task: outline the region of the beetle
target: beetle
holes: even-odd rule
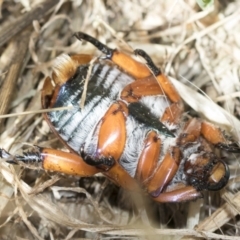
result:
[[[233,152],[240,152],[240,148],[235,141],[225,135],[221,129],[210,123],[199,118],[183,119],[184,104],[179,94],[170,81],[153,62],[149,55],[142,50],[137,49],[133,52],[145,59],[146,64],[140,63],[132,57],[116,49],[111,49],[91,36],[82,32],[74,34],[80,40],[85,40],[91,43],[105,55],[91,64],[92,56],[84,54],[77,54],[72,56],[62,55],[57,58],[53,66],[52,76],[45,79],[42,91],[42,108],[47,109],[70,106],[73,108],[59,111],[48,111],[44,116],[51,129],[69,150],[69,153],[54,149],[37,147],[35,150],[23,152],[22,155],[12,155],[1,148],[0,156],[11,163],[22,162],[37,162],[42,164],[43,169],[72,175],[85,176],[91,176],[100,172],[118,185],[129,190],[138,191],[142,189],[150,195],[156,202],[179,202],[201,198],[203,190],[219,190],[227,184],[230,175],[228,166],[221,157],[216,155],[214,149],[218,148]],[[86,101],[83,108],[78,105],[85,89],[84,82],[89,77],[87,87]]]

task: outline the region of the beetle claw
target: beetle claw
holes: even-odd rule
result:
[[[240,153],[240,147],[238,143],[233,143],[227,144],[223,143],[219,143],[215,145],[217,146],[216,147],[220,148],[220,149],[228,151],[234,153]]]
[[[17,164],[17,162],[14,157],[15,156],[13,156],[5,150],[1,148],[0,151],[0,157],[6,160],[7,163],[13,164]]]
[[[104,156],[95,159],[90,156],[86,155],[85,155],[83,156],[82,156],[85,162],[90,165],[104,170],[107,171],[114,165],[115,165],[115,159],[112,157],[102,157]]]
[[[85,40],[93,44],[94,46],[105,54],[107,59],[111,59],[114,51],[115,50],[108,47],[107,46],[96,39],[87,34],[86,34],[82,32],[78,32],[74,34],[75,37],[80,40]]]
[[[145,59],[148,66],[151,70],[155,76],[157,76],[161,74],[161,70],[155,65],[150,57],[146,52],[141,49],[136,49],[135,48],[134,53],[136,56],[140,56],[144,58]]]

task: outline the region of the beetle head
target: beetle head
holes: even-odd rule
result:
[[[185,162],[184,169],[187,177],[187,181],[189,185],[191,185],[199,191],[205,190],[216,191],[222,189],[227,183],[230,175],[228,165],[222,160],[217,158],[215,154],[207,152],[202,152],[198,154],[192,154],[189,159]]]

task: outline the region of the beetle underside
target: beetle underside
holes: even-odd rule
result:
[[[219,128],[201,119],[183,119],[184,105],[178,93],[167,77],[156,67],[148,55],[141,50],[136,50],[135,53],[142,56],[147,61],[147,66],[138,62],[126,54],[111,49],[84,33],[77,33],[76,37],[91,42],[106,55],[106,60],[101,60],[90,64],[91,56],[82,54],[71,56],[63,55],[57,59],[53,68],[53,76],[46,78],[42,93],[42,102],[43,108],[51,108],[72,106],[69,110],[53,111],[45,114],[45,118],[52,130],[69,149],[71,153],[45,148],[40,148],[36,151],[25,153],[21,156],[12,156],[5,151],[1,150],[1,156],[9,161],[41,162],[44,169],[82,176],[91,176],[99,172],[103,173],[115,183],[125,188],[138,191],[142,187],[156,202],[177,202],[195,199],[201,196],[201,190],[219,190],[225,186],[229,178],[229,171],[228,167],[221,157],[216,155],[214,149],[218,147],[233,152],[240,152],[239,148],[236,143],[225,136]],[[79,102],[84,91],[86,78],[88,78],[87,93],[84,108],[80,108]],[[55,82],[54,87],[51,81]]]

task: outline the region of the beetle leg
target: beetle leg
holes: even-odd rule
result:
[[[179,183],[169,187],[165,187],[161,193],[161,188],[154,192],[150,192],[151,195],[154,201],[161,202],[179,202],[184,201],[193,200],[202,196],[201,191],[204,190],[216,191],[221,189],[225,186],[228,181],[230,175],[228,166],[222,159],[218,160],[216,156],[212,152],[199,153],[199,155],[194,154],[191,158],[184,163],[184,170],[186,177],[186,184],[179,184]],[[160,177],[155,175],[160,174],[160,171],[154,173],[153,180],[160,179]],[[170,169],[172,167],[169,165]],[[155,185],[157,186],[157,181]],[[151,184],[151,182],[148,183]]]
[[[102,156],[96,159],[97,158],[93,158],[85,153],[84,150],[81,150],[81,155],[85,162],[89,165],[104,169],[106,171],[110,168],[115,164],[115,160],[114,158],[110,156],[111,157],[106,157]]]
[[[150,131],[152,132],[149,132],[144,142],[144,144],[143,149],[139,158],[137,167],[135,175],[135,178],[144,185],[146,184],[150,177],[156,167],[159,157],[161,149],[161,140],[158,136],[158,134],[154,131]]]
[[[90,165],[85,162],[82,157],[72,153],[65,152],[58,150],[47,148],[43,148],[36,146],[38,150],[24,152],[20,155],[12,155],[3,149],[0,149],[0,157],[6,160],[6,162],[13,164],[18,164],[18,162],[22,162],[28,164],[34,164],[35,167],[37,163],[42,168],[47,171],[52,171],[70,175],[75,175],[83,177],[93,176],[95,174],[103,171],[103,170]],[[137,183],[120,165],[121,164],[116,163],[108,172],[103,173],[116,184],[126,189],[133,191],[141,191]]]
[[[221,130],[221,129],[206,121],[203,121],[201,125],[201,133],[205,139],[209,142],[213,144],[217,147],[225,150],[231,152],[236,152],[236,153],[240,152],[240,148],[238,144],[230,139],[226,136],[224,134]]]
[[[182,101],[180,96],[177,91],[173,85],[166,76],[162,74],[161,70],[155,65],[149,55],[144,51],[140,49],[136,49],[134,52],[135,54],[140,56],[144,58],[146,61],[147,66],[151,69],[152,72],[154,76],[155,76],[158,83],[161,88],[170,100],[170,101],[174,103],[178,103]]]
[[[21,155],[16,155],[14,156],[2,149],[0,149],[0,157],[4,158],[7,162],[12,163],[16,163],[19,161],[29,164],[33,164],[37,163],[41,165],[41,167],[45,170],[59,172],[66,174],[72,175],[85,176],[91,176],[101,171],[101,170],[89,165],[83,161],[81,157],[75,154],[53,149],[37,147],[37,150],[25,152]]]
[[[225,136],[221,129],[210,123],[206,121],[200,121],[202,120],[196,118],[192,118],[187,122],[183,131],[180,135],[177,141],[179,145],[183,145],[189,142],[194,142],[199,136],[201,134],[205,140],[217,147],[225,150],[231,152],[240,152],[240,148],[238,144],[232,140],[227,136]],[[205,146],[205,152],[207,148],[207,146]]]
[[[152,75],[151,74],[151,73],[147,67],[143,64],[135,60],[130,56],[115,49],[112,49],[100,42],[95,38],[94,38],[89,35],[82,32],[78,32],[74,35],[80,40],[85,40],[91,43],[102,52],[106,55],[106,59],[110,60],[123,69],[128,73],[135,78],[144,78]]]
[[[173,85],[169,80],[153,62],[149,55],[147,53],[140,49],[136,49],[134,52],[135,54],[140,56],[144,58],[146,61],[147,66],[151,69],[152,72],[160,87],[167,97],[172,103],[165,111],[162,117],[161,116],[161,121],[166,122],[174,123],[178,123],[180,119],[182,113],[184,109],[184,106],[181,98],[177,91]]]
[[[230,175],[228,166],[223,160],[218,158],[213,152],[205,152],[201,151],[201,152],[193,154],[185,161],[184,166],[184,171],[186,178],[187,183],[195,188],[199,191],[205,190],[209,190],[214,191],[219,190],[224,187],[227,183]]]
[[[225,186],[229,178],[229,170],[227,165],[213,153],[210,145],[203,139],[199,137],[203,130],[206,140],[211,140],[210,143],[216,145],[216,139],[219,140],[219,136],[223,133],[217,128],[213,125],[206,122],[203,123],[200,119],[194,118],[188,121],[185,126],[182,133],[178,136],[177,142],[178,146],[183,146],[189,143],[193,143],[200,140],[201,142],[201,146],[198,151],[195,155],[191,155],[189,159],[185,161],[184,170],[186,175],[188,179],[188,183],[196,188],[196,189],[201,190],[205,189],[212,190],[219,190]],[[210,129],[207,135],[205,127],[209,127]],[[203,148],[205,153],[206,154],[201,154]],[[212,129],[216,132],[211,132]],[[215,135],[218,137],[215,139]]]
[[[194,200],[198,198],[202,197],[202,193],[197,191],[194,187],[190,186],[184,186],[184,187],[167,192],[165,192],[161,193],[158,197],[153,197],[152,199],[157,202],[163,203],[172,202],[180,202]]]
[[[130,103],[139,101],[143,96],[160,95],[164,95],[163,91],[162,90],[159,86],[158,82],[153,78],[152,77],[148,77],[148,78],[141,79],[141,81],[135,81],[125,87],[124,88],[121,92],[120,98]]]
[[[177,145],[180,146],[184,146],[185,144],[192,143],[196,141],[200,135],[201,129],[201,122],[200,120],[196,118],[192,118],[186,123],[182,132],[178,137],[177,141]]]
[[[118,101],[110,106],[108,110],[105,114],[101,121],[98,136],[98,144],[95,156],[94,157],[88,156],[88,158],[84,159],[88,164],[96,166],[104,171],[104,175],[108,176],[111,180],[122,187],[126,189],[137,191],[140,189],[135,179],[132,178],[123,168],[118,162],[124,149],[126,140],[126,125],[125,120],[128,113],[128,109],[125,103]],[[103,159],[107,161],[104,165]],[[98,160],[100,161],[98,165]]]
[[[179,123],[183,112],[183,104],[181,103],[172,103],[165,111],[163,115],[160,120],[162,122],[167,122],[171,124],[175,124],[175,125]]]
[[[179,148],[177,147],[170,147],[161,163],[158,166],[154,172],[153,175],[146,185],[147,187],[147,191],[154,197],[155,197],[159,196],[168,183],[170,182],[175,175],[178,169],[181,159],[181,152]]]
[[[113,167],[109,169],[109,171],[104,172],[104,176],[105,175],[112,181],[117,185],[125,189],[138,192],[141,192],[141,189],[139,185],[135,179],[131,177],[119,163],[116,163]]]
[[[192,118],[187,122],[183,131],[178,138],[177,142],[179,146],[181,146],[187,143],[192,142],[193,142],[202,134],[203,138],[209,142],[211,144],[212,144],[217,147],[225,150],[231,152],[240,152],[240,148],[238,144],[229,138],[229,137],[225,136],[221,129],[210,123],[206,121],[200,121],[202,120],[196,118]],[[209,152],[211,149],[205,144],[204,149],[205,151],[209,148]]]
[[[117,162],[120,157],[124,149],[125,144],[126,140],[126,128],[125,123],[126,117],[128,114],[128,109],[125,103],[118,101],[110,106],[110,107],[102,119],[100,125],[98,144],[98,148],[97,152],[98,156],[113,157]]]

